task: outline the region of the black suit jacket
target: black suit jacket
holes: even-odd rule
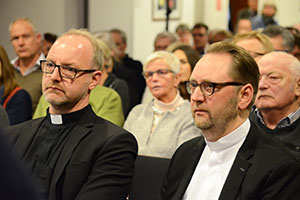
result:
[[[51,179],[49,191],[49,199],[61,199],[65,200],[72,199],[124,199],[128,194],[130,187],[134,169],[134,163],[137,152],[137,143],[133,135],[121,128],[95,115],[90,106],[89,111],[85,113],[70,133],[71,134],[66,143],[58,159]],[[40,126],[45,118],[38,119],[29,121],[6,129],[6,134],[22,157],[24,156],[32,142]]]
[[[257,127],[252,123],[250,130],[243,144],[239,150],[221,192],[219,199],[226,200],[240,199],[245,200],[251,200],[268,199],[272,200],[281,199],[300,199],[300,165],[292,155],[280,144],[268,137],[260,133]],[[183,144],[176,152],[173,157],[163,184],[159,199],[171,199],[173,200],[182,199],[192,177],[206,144],[202,137],[198,137]]]

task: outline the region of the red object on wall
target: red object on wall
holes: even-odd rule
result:
[[[221,7],[222,3],[222,0],[216,0],[216,10],[219,11],[222,9],[222,5]]]

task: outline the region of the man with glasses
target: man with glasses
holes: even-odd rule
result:
[[[162,188],[160,199],[235,199],[300,199],[299,187],[300,181],[300,165],[297,161],[283,146],[261,133],[256,126],[249,121],[248,117],[254,101],[259,79],[259,72],[256,62],[244,49],[226,42],[211,44],[206,54],[202,57],[193,70],[190,80],[187,84],[187,88],[191,95],[191,107],[196,126],[202,130],[203,137],[194,138],[180,146],[173,156],[165,179]]]
[[[261,131],[282,143],[300,160],[300,135],[299,137],[300,129],[300,111],[299,107],[300,103],[300,62],[292,55],[282,52],[272,52],[265,55],[264,54],[258,62],[260,73],[260,79],[255,103],[256,109],[251,113],[250,118],[261,130]]]
[[[193,38],[194,48],[199,54],[199,55],[203,55],[206,47],[208,44],[208,26],[206,24],[202,23],[196,23],[192,29],[192,34]]]
[[[132,178],[134,161],[137,153],[137,144],[133,135],[121,128],[95,115],[89,103],[90,92],[98,85],[101,78],[101,68],[103,64],[103,57],[101,47],[95,37],[85,30],[70,30],[58,39],[51,48],[46,59],[40,62],[43,75],[42,86],[43,94],[50,105],[46,117],[29,121],[20,125],[7,128],[6,134],[22,158],[23,162],[32,173],[43,195],[48,199],[61,199],[65,200],[72,199],[124,199],[128,194]]]

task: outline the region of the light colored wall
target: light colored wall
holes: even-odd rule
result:
[[[127,52],[132,52],[133,34],[132,29],[133,31],[133,16],[134,0],[125,0],[127,1],[121,0],[90,0],[89,3],[89,26],[88,24],[89,29],[92,33],[96,31],[104,31],[109,30],[113,28],[118,28],[122,30],[126,33],[127,37]]]
[[[83,26],[83,0],[20,0],[1,0],[0,5],[0,25],[1,29],[0,34],[0,44],[4,46],[10,58],[16,57],[12,47],[10,43],[10,39],[8,29],[10,23],[15,19],[21,17],[27,17],[33,20],[36,24],[37,28],[41,33],[48,32],[52,32],[57,34],[61,34],[71,28],[78,28]]]
[[[109,29],[116,27],[124,29],[128,36],[128,53],[133,57],[142,61],[153,51],[153,42],[156,34],[165,29],[165,21],[152,21],[152,0],[89,0],[89,30],[92,31]],[[71,28],[78,28],[83,27],[83,0],[1,0],[0,5],[0,24],[2,28],[0,32],[0,44],[4,46],[11,58],[15,56],[9,40],[8,27],[11,21],[18,17],[26,16],[32,19],[36,22],[38,29],[41,33],[48,32],[52,32],[60,34]],[[216,4],[217,0],[181,0],[183,3],[180,20],[171,20],[169,23],[169,31],[173,32],[179,23],[186,23],[191,27],[197,22],[205,22],[211,29],[216,28],[222,28],[227,29],[228,13],[228,4],[229,0],[221,0],[221,11],[216,10]],[[281,25],[288,26],[300,22],[300,11],[299,13],[300,4],[300,0],[275,0],[278,8],[278,12],[276,18]],[[259,0],[260,8],[263,0]]]
[[[223,29],[227,30],[228,26],[228,21],[229,9],[229,0],[221,0],[220,3],[221,3],[219,8],[217,5],[218,0],[210,1],[207,0],[203,2],[203,22],[209,26],[209,29]]]

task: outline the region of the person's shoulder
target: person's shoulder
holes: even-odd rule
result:
[[[114,89],[103,86],[98,85],[98,86],[95,87],[91,92],[90,100],[94,99],[95,97],[95,95],[98,100],[99,100],[99,98],[103,99],[108,98],[117,97],[119,96],[117,92]]]
[[[251,124],[251,128],[254,133],[255,131],[255,135],[257,142],[257,144],[255,148],[256,154],[258,154],[269,163],[277,163],[277,164],[286,162],[287,161],[292,161],[292,162],[296,161],[296,159],[292,154],[283,144],[276,140],[265,134],[252,122]]]

